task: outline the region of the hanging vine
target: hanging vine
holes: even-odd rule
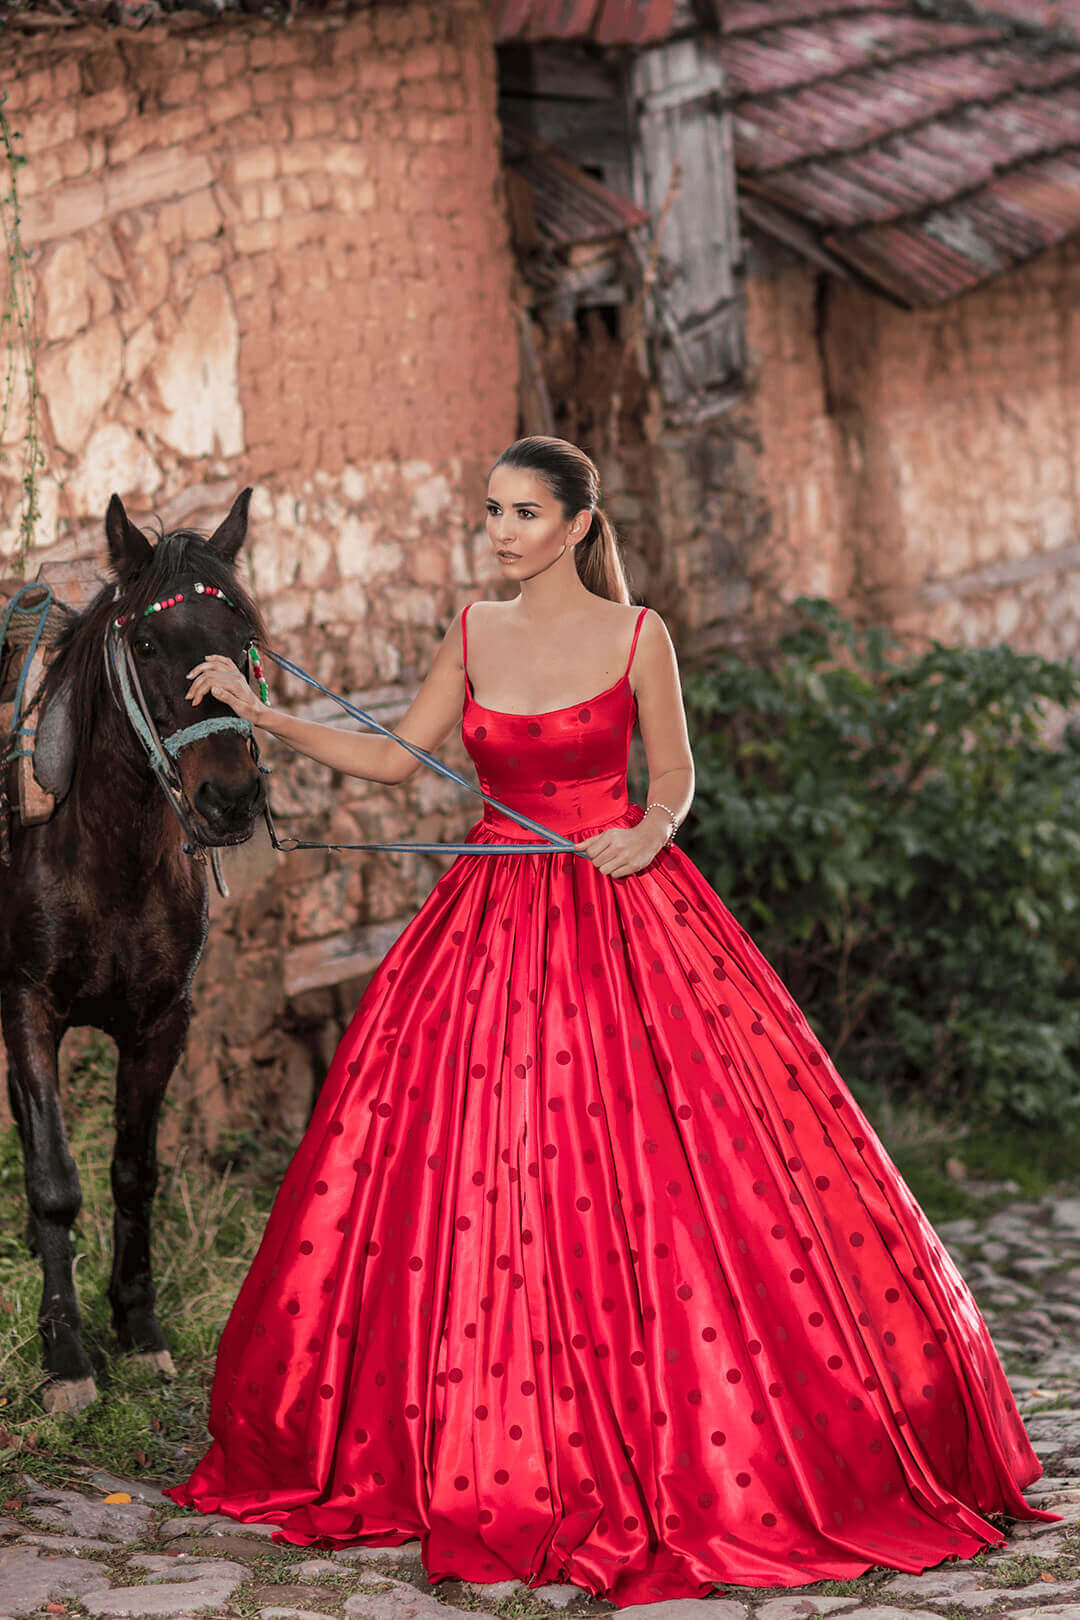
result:
[[[0,445],[5,444],[14,402],[21,386],[25,393],[26,418],[21,444],[19,474],[22,489],[17,546],[13,561],[17,574],[23,574],[34,542],[35,529],[40,515],[39,473],[45,462],[39,440],[38,388],[36,369],[37,339],[35,325],[32,287],[27,271],[28,250],[22,245],[17,173],[26,160],[17,149],[18,132],[12,130],[6,114],[6,92],[0,90],[0,220],[6,264],[0,309],[0,354],[3,358],[3,380],[0,392]],[[8,452],[0,450],[0,466],[9,460]]]

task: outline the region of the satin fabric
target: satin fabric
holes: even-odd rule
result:
[[[615,881],[574,855],[459,856],[383,960],[342,1039],[221,1340],[209,1420],[213,1443],[173,1501],[280,1527],[275,1539],[307,1545],[394,1544],[418,1536],[430,1579],[571,1581],[619,1605],[707,1594],[724,1584],[791,1587],[887,1565],[911,1573],[1005,1540],[984,1514],[1053,1521],[1020,1494],[1041,1473],[983,1319],[957,1269],[783,984],[689,859],[672,845],[639,874]],[[627,672],[588,702],[533,716],[490,711],[467,688],[462,734],[484,788],[575,839],[642,819],[627,795],[627,751],[637,709],[630,684]],[[469,841],[505,841],[521,831],[488,807]]]

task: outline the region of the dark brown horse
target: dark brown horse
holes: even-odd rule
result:
[[[195,709],[186,701],[187,672],[209,652],[225,653],[246,668],[248,644],[266,639],[259,613],[237,577],[233,564],[246,535],[250,490],[245,490],[211,538],[181,529],[153,543],[130,522],[118,496],[112,496],[105,524],[113,578],[65,628],[42,688],[40,728],[64,734],[74,763],[69,786],[50,820],[14,832],[11,865],[0,869],[0,1017],[7,1051],[10,1099],[24,1154],[31,1249],[41,1257],[44,1275],[39,1321],[44,1347],[47,1409],[78,1409],[97,1395],[73,1282],[70,1230],[81,1203],[80,1181],[68,1146],[58,1093],[57,1050],[68,1027],[94,1025],[114,1039],[118,1053],[113,1159],[114,1248],[109,1297],[118,1344],[169,1373],[172,1362],[157,1316],[150,1260],[150,1217],[157,1176],[156,1137],[160,1105],[189,1028],[191,983],[208,930],[206,849],[249,839],[265,798],[257,761],[231,710],[208,698]],[[172,741],[173,803],[153,770],[144,735]],[[123,704],[124,688],[145,700],[141,734]]]

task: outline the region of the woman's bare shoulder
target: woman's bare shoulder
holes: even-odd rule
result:
[[[482,599],[468,604],[467,611],[469,619],[486,618],[494,614],[504,613],[512,604],[494,599]]]
[[[616,632],[622,629],[632,630],[643,611],[643,603],[626,603],[604,598],[596,597],[589,605],[588,611],[594,624],[599,628],[609,627]],[[652,616],[652,610],[645,609],[646,621]]]

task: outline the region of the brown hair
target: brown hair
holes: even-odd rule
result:
[[[545,482],[561,505],[564,518],[568,520],[584,509],[591,512],[592,520],[588,532],[575,548],[575,559],[579,576],[586,588],[604,598],[629,604],[631,597],[616,533],[610,520],[599,504],[600,489],[597,467],[585,452],[568,441],[555,437],[533,435],[516,440],[500,456],[495,464],[533,472]]]

